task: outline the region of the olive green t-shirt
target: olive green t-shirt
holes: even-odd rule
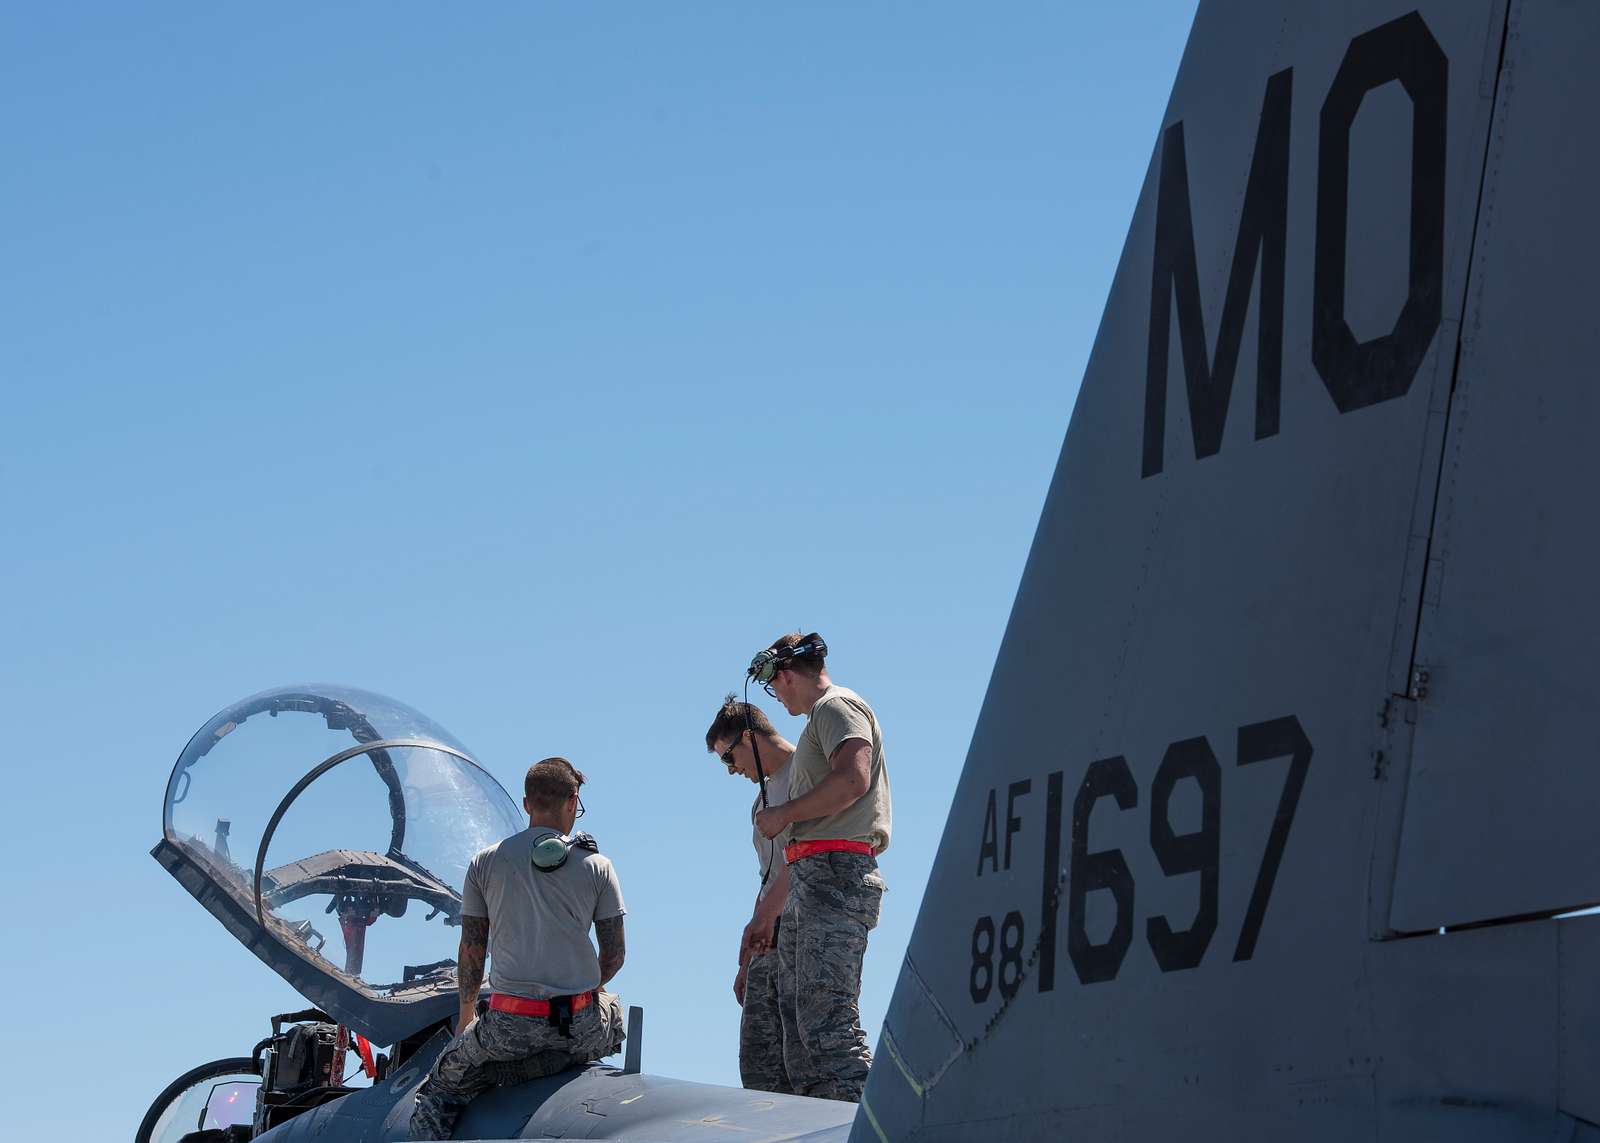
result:
[[[834,684],[828,688],[813,706],[806,726],[798,740],[790,767],[789,800],[794,800],[809,792],[831,772],[830,759],[837,748],[848,739],[860,739],[871,744],[869,788],[858,800],[831,816],[795,822],[791,828],[791,840],[850,840],[868,842],[880,854],[889,844],[892,820],[890,786],[887,774],[881,730],[872,708],[856,693]]]

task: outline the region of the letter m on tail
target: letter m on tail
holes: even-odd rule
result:
[[[1282,362],[1289,139],[1293,69],[1285,69],[1268,79],[1226,290],[1214,358],[1209,360],[1200,295],[1182,121],[1163,132],[1155,232],[1145,405],[1142,478],[1163,470],[1171,309],[1176,297],[1180,341],[1196,459],[1215,455],[1221,446],[1252,284],[1260,267],[1255,437],[1259,440],[1277,433],[1279,426]]]

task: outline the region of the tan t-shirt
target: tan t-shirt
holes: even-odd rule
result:
[[[791,801],[809,792],[831,772],[830,757],[844,741],[854,738],[871,743],[869,789],[856,801],[831,816],[795,822],[791,828],[792,840],[851,840],[867,842],[880,854],[889,844],[892,821],[891,798],[881,731],[872,708],[855,692],[833,684],[814,704],[789,767]]]

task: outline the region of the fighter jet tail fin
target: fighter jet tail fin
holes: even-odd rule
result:
[[[1587,439],[1600,420],[1600,325],[1588,313],[1600,226],[1592,201],[1600,160],[1587,125],[1600,98],[1600,7],[1519,0],[1356,1],[1333,6],[1235,0],[1202,3],[1173,90],[885,1027],[854,1140],[1083,1138],[1530,1139],[1593,1137],[1597,995],[1581,967],[1600,921],[1550,918],[1600,900],[1600,853],[1591,841],[1600,780],[1593,742],[1600,701],[1591,666],[1600,618],[1588,581],[1600,558],[1591,502],[1600,456]]]

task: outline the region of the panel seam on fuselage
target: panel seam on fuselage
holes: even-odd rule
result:
[[[1456,407],[1456,391],[1459,383],[1463,342],[1467,334],[1467,318],[1471,309],[1476,277],[1474,270],[1492,159],[1496,145],[1496,128],[1513,10],[1521,0],[1507,0],[1500,33],[1500,43],[1488,113],[1484,149],[1467,258],[1467,268],[1456,329],[1456,340],[1445,406],[1438,461],[1421,570],[1411,643],[1405,679],[1415,679],[1429,590],[1429,582],[1439,520],[1440,503],[1443,497],[1446,466],[1451,450],[1451,419]]]

